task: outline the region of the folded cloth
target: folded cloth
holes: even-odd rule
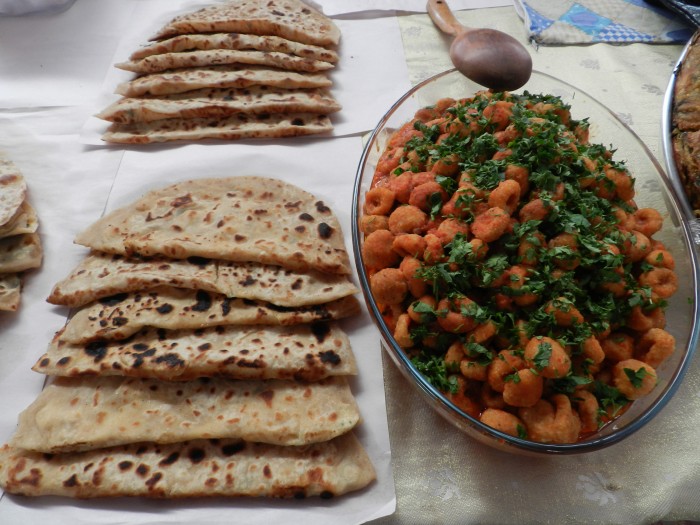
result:
[[[686,21],[673,12],[643,0],[556,0],[515,0],[516,9],[525,22],[529,38],[537,44],[548,45],[607,43],[686,43],[692,35],[693,29]]]

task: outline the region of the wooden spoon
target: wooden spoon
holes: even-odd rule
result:
[[[529,80],[532,70],[532,60],[530,54],[521,43],[506,33],[497,30],[483,28],[479,29],[467,28],[458,21],[444,0],[428,0],[427,8],[429,16],[438,28],[445,33],[455,37],[449,51],[450,57],[456,69],[473,81],[494,91],[514,90],[520,88]]]

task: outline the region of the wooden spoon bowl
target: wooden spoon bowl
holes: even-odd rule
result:
[[[526,84],[532,74],[532,58],[523,45],[513,37],[501,31],[483,28],[479,29],[468,28],[459,23],[444,0],[428,0],[427,8],[429,15],[437,27],[445,33],[455,37],[450,47],[450,57],[456,69],[473,81],[494,91],[515,90]]]

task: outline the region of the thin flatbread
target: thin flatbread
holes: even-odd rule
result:
[[[25,200],[20,206],[14,216],[6,223],[0,227],[0,238],[23,234],[36,232],[38,228],[38,218],[33,207]]]
[[[241,113],[245,114],[268,115],[274,113],[316,113],[328,115],[341,110],[340,104],[325,90],[289,90],[274,88],[267,86],[252,86],[248,88],[236,89],[202,89],[173,95],[147,96],[136,98],[124,97],[115,102],[96,115],[98,118],[120,124],[127,124],[177,118],[184,119],[233,117]]]
[[[182,68],[160,73],[148,74],[118,85],[115,92],[126,97],[137,97],[145,95],[164,95],[178,93],[207,88],[243,88],[255,85],[265,85],[280,88],[290,89],[311,88],[326,88],[332,85],[331,81],[324,73],[304,73],[266,68],[258,66],[250,66],[243,68],[232,66],[211,66],[207,67]]]
[[[102,339],[124,339],[147,327],[161,328],[170,330],[193,329],[230,325],[281,325],[285,326],[342,319],[359,313],[359,304],[354,295],[325,304],[293,308],[279,307],[265,303],[239,299],[232,299],[220,294],[211,293],[200,290],[191,290],[162,287],[145,292],[139,292],[109,297],[86,306],[75,313],[65,326],[62,339],[74,343],[84,343]]]
[[[290,114],[274,114],[261,116],[244,114],[218,119],[169,119],[145,123],[125,124],[113,124],[101,137],[105,142],[127,144],[144,144],[183,140],[193,141],[207,139],[232,140],[251,138],[275,138],[304,136],[332,132],[332,123],[326,115],[307,113],[292,113]]]
[[[277,266],[254,263],[242,263],[196,258],[182,260],[158,258],[128,258],[118,255],[92,252],[64,279],[58,282],[47,299],[49,303],[77,308],[98,299],[121,293],[143,291],[164,285],[181,288],[196,289],[223,294],[228,297],[263,301],[282,306],[292,307],[326,303],[354,294],[358,290],[347,276],[313,271],[305,273],[290,271]]]
[[[350,431],[360,420],[358,407],[345,377],[339,376],[316,382],[307,383],[283,380],[253,381],[208,378],[185,382],[177,382],[109,376],[103,377],[57,378],[43,390],[32,404],[19,415],[18,428],[8,444],[29,450],[51,453],[87,450],[147,441],[159,443],[174,443],[196,439],[241,439],[247,441],[290,446],[304,445],[328,440]]]
[[[43,253],[38,233],[29,233],[8,237],[0,238],[0,273],[15,273],[38,267],[41,265]]]
[[[288,497],[298,498],[316,496],[326,498],[361,489],[377,478],[370,459],[354,433],[350,432],[332,440],[302,447],[285,447],[232,440],[201,440],[164,445],[142,443],[71,454],[49,455],[27,451],[6,445],[0,449],[0,486],[8,493],[27,496],[42,496],[51,495],[81,498],[132,496],[159,498],[184,498],[217,496]]]
[[[14,217],[21,205],[25,201],[27,187],[24,178],[16,167],[12,161],[0,155],[0,226],[4,225]]]
[[[340,59],[336,51],[319,46],[304,44],[278,37],[266,35],[264,36],[233,33],[215,33],[213,34],[186,34],[155,42],[142,47],[130,55],[130,60],[138,60],[154,55],[195,50],[229,49],[236,50],[254,50],[292,54],[303,58],[335,63]]]
[[[0,274],[0,311],[16,311],[19,307],[21,296],[21,281],[17,274]]]
[[[357,375],[357,367],[348,337],[335,323],[316,323],[291,326],[223,326],[198,330],[167,331],[156,329],[144,329],[125,341],[98,341],[81,345],[71,344],[61,340],[60,331],[54,338],[47,351],[36,363],[32,370],[49,375],[76,377],[82,375],[118,375],[176,381],[192,380],[201,377],[223,377],[231,379],[284,379],[314,381],[337,375]]]
[[[213,179],[196,179],[153,190],[132,204],[109,213],[77,236],[75,242],[99,251],[124,255],[161,256],[179,259],[195,256],[241,262],[256,262],[281,266],[296,271],[315,270],[330,273],[349,274],[351,269],[340,225],[332,210],[316,197],[296,186],[277,179],[248,176]]]
[[[307,4],[299,0],[237,0],[201,9],[195,12],[182,15],[175,18],[158,31],[150,40],[158,40],[184,34],[228,32],[277,36],[298,42],[323,46],[335,46],[339,43],[340,31],[332,20]]]
[[[157,73],[173,69],[228,65],[245,65],[264,66],[299,72],[319,72],[328,70],[334,67],[332,63],[299,57],[295,55],[276,52],[265,52],[254,50],[238,50],[218,49],[216,50],[200,50],[153,55],[136,61],[130,61],[114,64],[117,68],[128,71],[141,74]]]

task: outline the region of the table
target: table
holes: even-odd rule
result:
[[[412,391],[387,357],[383,356],[384,384],[393,473],[396,491],[396,512],[373,521],[379,525],[415,523],[643,523],[700,520],[700,450],[695,430],[700,419],[700,363],[697,357],[688,372],[684,384],[664,412],[631,438],[606,450],[580,457],[535,458],[504,455],[457,433]],[[658,159],[662,159],[660,118],[664,91],[683,46],[646,44],[534,47],[527,43],[523,24],[511,5],[460,11],[457,16],[464,25],[490,27],[506,31],[529,46],[535,68],[579,87],[617,113],[642,139]],[[12,111],[11,126],[21,123],[46,137],[78,131],[92,108],[82,101],[99,90],[118,41],[118,29],[128,22],[132,3],[78,0],[72,9],[54,18],[56,24],[66,24],[65,40],[53,52],[72,51],[76,56],[62,80],[70,92],[67,99],[57,90],[48,92],[41,84],[41,70],[52,58],[28,49],[26,55],[36,76],[10,79],[25,86],[27,97],[45,96],[49,106],[59,105],[64,124],[51,123],[63,129],[41,129],[42,110],[24,110],[21,102],[0,111],[0,117]],[[424,13],[380,11],[371,13],[368,17],[396,17],[404,50],[397,60],[405,60],[407,79],[412,85],[451,66],[446,51],[449,40],[436,29]],[[93,180],[81,180],[81,191],[86,197],[76,200],[74,212],[82,217],[97,217],[106,205],[115,173],[123,159],[119,151],[47,141],[45,147],[72,148],[65,156],[77,155],[101,174]],[[60,204],[63,183],[77,174],[74,167],[65,163],[60,181],[47,177],[40,183],[54,186],[40,192],[45,210],[55,206],[64,212],[42,216],[42,222],[52,221],[53,230],[75,231],[75,226]],[[71,39],[70,26],[91,21],[104,27],[104,40],[91,47]],[[47,314],[53,325],[20,335],[27,338],[29,348],[41,348],[64,313],[52,311]],[[14,36],[5,32],[13,28],[5,21],[0,21],[0,50],[32,28],[32,20],[21,20]],[[34,397],[31,392],[0,401],[0,408],[11,418]],[[21,367],[33,360],[16,349],[1,348]],[[68,273],[78,249],[70,249],[66,261],[57,261],[57,273]],[[53,241],[53,250],[67,246],[68,233]],[[18,144],[25,137],[25,128],[16,128],[17,135],[5,134]],[[26,375],[35,391],[41,389],[41,378]],[[13,68],[0,55],[0,70],[6,74]],[[25,298],[28,302],[41,299],[39,291]],[[74,77],[81,78],[80,84],[71,83]],[[95,67],[86,75],[85,67]]]

